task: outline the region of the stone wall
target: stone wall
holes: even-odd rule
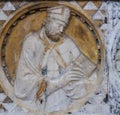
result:
[[[100,31],[102,35],[102,39],[104,47],[105,53],[104,52],[105,58],[103,67],[104,69],[104,79],[102,83],[100,88],[99,88],[94,96],[87,101],[80,111],[81,115],[85,114],[86,115],[105,115],[110,114],[109,111],[109,105],[110,107],[110,111],[112,115],[119,115],[120,111],[120,99],[119,101],[120,95],[119,91],[120,87],[120,79],[119,81],[120,73],[120,33],[119,35],[120,27],[120,11],[119,13],[120,2],[116,2],[108,1],[107,2],[101,1],[81,1],[77,2],[75,1],[71,1],[70,4],[74,4],[76,7],[80,7],[86,14],[90,16],[90,17],[93,21],[95,25]],[[14,2],[6,1],[7,2],[2,1],[1,3],[0,1],[0,30],[2,30],[2,28],[5,23],[9,17],[11,17],[14,12],[18,9],[25,5],[30,3],[31,2],[26,2],[12,1]],[[1,90],[0,97],[0,112],[6,111],[10,112],[15,111],[16,105],[3,93],[5,92]]]

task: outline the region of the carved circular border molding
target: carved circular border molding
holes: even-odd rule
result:
[[[74,109],[79,108],[85,103],[88,99],[89,98],[94,94],[96,90],[100,85],[102,81],[102,75],[104,58],[103,47],[101,39],[101,35],[99,31],[99,29],[97,29],[91,19],[79,8],[67,2],[62,2],[62,1],[58,3],[59,2],[52,2],[46,1],[48,2],[44,2],[34,3],[30,4],[23,7],[14,13],[6,23],[3,28],[2,33],[1,31],[0,44],[0,55],[1,53],[0,60],[0,83],[5,93],[14,101],[15,101],[14,89],[13,86],[9,73],[9,71],[6,64],[5,59],[5,48],[7,44],[7,40],[8,40],[12,30],[17,24],[18,23],[22,20],[28,16],[33,14],[37,12],[46,11],[47,8],[50,7],[58,5],[64,5],[70,8],[72,12],[72,15],[76,16],[82,23],[86,25],[86,26],[93,35],[94,36],[98,52],[97,50],[98,59],[97,62],[97,67],[99,71],[98,74],[98,87],[94,87],[96,88],[92,90],[91,94],[87,95],[83,100],[79,102],[79,107],[74,107]],[[71,111],[71,108],[62,112],[65,113],[69,113],[67,112]],[[22,104],[21,105],[22,107]]]

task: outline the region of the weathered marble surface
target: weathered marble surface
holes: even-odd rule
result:
[[[109,18],[108,26],[108,30],[106,42],[107,44],[106,43],[107,49],[107,53],[108,67],[109,85],[109,96],[110,110],[111,114],[116,115],[118,115],[120,112],[120,108],[119,110],[120,104],[120,86],[119,69],[119,43],[120,35],[119,37],[120,29],[120,11],[119,13],[120,2],[116,2],[118,1],[114,2],[108,2],[108,20]]]
[[[77,113],[80,115],[80,114],[82,115],[86,114],[85,115],[89,114],[88,115],[96,114],[94,115],[102,115],[100,114],[104,115],[105,113],[105,115],[109,113],[109,107],[106,103],[105,104],[103,100],[105,99],[107,91],[107,82],[108,78],[107,80],[108,73],[107,75],[108,69],[109,68],[107,64],[106,63],[105,69],[106,67],[105,74],[105,78],[101,87],[98,91],[99,94],[94,96],[88,103],[88,104],[85,105],[85,107],[83,107],[80,111],[84,112],[82,113]],[[108,51],[109,53],[111,47],[113,47],[107,43],[109,42],[111,45],[112,43],[113,42],[109,40],[111,39],[106,38],[106,35],[103,39],[103,40],[108,48],[107,52]],[[97,14],[96,13],[93,17],[94,20],[100,19],[104,20],[105,14],[104,17],[102,13],[101,15],[101,11],[98,11]],[[90,10],[91,8],[95,10],[96,8],[97,7],[93,5],[95,4],[90,3],[86,4],[90,6],[83,7],[85,8],[83,9]],[[119,21],[118,17],[117,19],[113,21],[113,19],[110,19],[114,22],[112,24],[115,25],[119,22]],[[107,25],[106,24],[103,26],[101,26],[101,31],[102,29],[104,30],[108,27],[106,27]],[[107,6],[106,5],[102,5],[104,6],[100,9],[106,9]],[[0,18],[4,18],[5,21],[7,19],[5,15],[4,16],[2,12],[3,17]],[[112,10],[110,9],[109,8],[107,12],[110,13],[111,13]],[[107,57],[108,61],[109,60],[109,56],[112,54],[107,54],[108,59]],[[111,4],[113,3],[108,3],[109,7],[110,8],[111,8]],[[8,8],[9,8],[11,7],[14,11],[14,9],[10,4]],[[115,87],[115,82],[113,81],[110,81],[114,84]],[[16,113],[21,115],[22,113],[23,112],[19,113],[20,112]],[[113,29],[109,31],[111,33],[114,29]],[[100,109],[104,111],[100,111],[99,107],[100,108],[101,108],[103,109]],[[109,27],[111,27],[111,24],[110,22]],[[111,76],[110,75],[111,79],[112,80],[113,77]],[[78,115],[74,113],[73,115]],[[11,113],[12,115],[15,113]],[[116,27],[119,28],[119,26]],[[111,37],[111,35],[110,33],[110,37]],[[6,9],[7,9],[7,8],[3,8]],[[113,104],[114,106],[114,101]],[[2,115],[4,114],[3,112]],[[10,109],[12,109],[11,107]],[[19,109],[18,111],[20,111]],[[5,114],[7,114],[6,112]],[[104,37],[104,34],[103,35]],[[2,96],[1,97],[2,99]]]

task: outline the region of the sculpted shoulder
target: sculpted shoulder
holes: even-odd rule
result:
[[[26,35],[23,41],[22,47],[30,47],[42,45],[42,43],[40,39],[39,33],[37,32],[31,32],[27,35]]]
[[[38,40],[39,36],[37,32],[30,32],[29,34],[25,36],[24,41],[25,42],[33,42],[37,40]]]

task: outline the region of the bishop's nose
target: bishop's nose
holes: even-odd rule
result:
[[[63,27],[61,25],[59,28],[60,32],[63,32]]]

